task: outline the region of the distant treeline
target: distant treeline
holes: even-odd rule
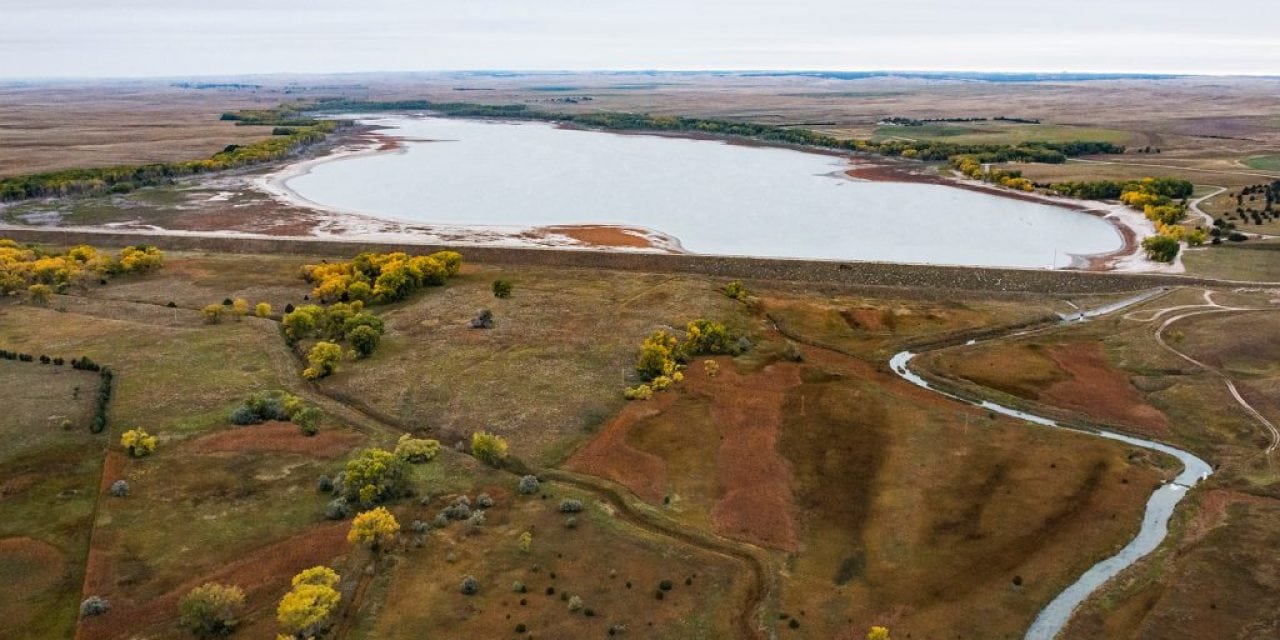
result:
[[[1027,124],[1040,124],[1040,119],[1019,118],[1000,116],[991,118],[983,117],[954,117],[926,118],[920,119],[895,116],[880,119],[879,124],[885,124],[901,126],[921,126],[931,123],[954,123],[994,121]]]
[[[958,155],[968,156],[981,163],[1014,161],[1049,163],[1062,163],[1068,158],[1082,155],[1123,153],[1124,147],[1107,142],[1078,141],[1062,142],[1027,142],[1016,145],[996,144],[964,144],[939,141],[882,141],[842,139],[811,130],[766,124],[686,117],[614,112],[572,113],[538,111],[521,104],[492,105],[462,102],[435,103],[424,100],[410,100],[375,102],[340,99],[321,99],[314,104],[313,110],[326,111],[430,110],[451,116],[555,121],[608,130],[635,131],[675,131],[744,137],[764,141],[903,157],[931,161],[944,161]]]
[[[342,123],[330,120],[299,119],[295,112],[287,110],[250,111],[245,114],[224,114],[222,119],[265,125],[276,125],[272,137],[245,145],[229,145],[219,152],[205,159],[162,163],[62,170],[29,175],[0,178],[0,201],[12,201],[43,197],[73,195],[94,195],[128,192],[141,187],[164,184],[175,178],[276,161],[287,157],[301,148],[322,141]]]

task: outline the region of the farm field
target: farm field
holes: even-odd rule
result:
[[[329,634],[339,637],[417,637],[445,626],[468,637],[605,635],[611,628],[639,638],[741,637],[771,630],[794,637],[857,637],[873,624],[889,625],[897,636],[1019,635],[1048,599],[1135,534],[1150,489],[1171,475],[1169,460],[1118,443],[1030,425],[948,400],[905,383],[883,364],[894,350],[1040,320],[1113,297],[994,296],[897,290],[828,290],[749,281],[746,303],[726,297],[722,280],[698,276],[465,263],[458,277],[395,303],[371,307],[386,332],[373,356],[340,362],[337,373],[314,382],[302,378],[303,359],[284,342],[278,321],[283,308],[311,303],[312,286],[299,277],[305,256],[173,252],[160,270],[70,289],[42,304],[16,295],[0,302],[0,348],[85,356],[111,367],[116,381],[107,433],[93,435],[76,426],[89,409],[64,397],[97,377],[62,366],[0,360],[3,380],[24,389],[23,376],[50,376],[2,433],[56,421],[21,456],[80,469],[53,482],[41,470],[26,492],[65,492],[66,482],[83,484],[60,517],[84,523],[67,539],[52,514],[25,517],[23,529],[3,531],[0,559],[14,568],[60,556],[64,573],[40,577],[22,608],[56,630],[75,626],[78,638],[183,637],[177,602],[207,580],[238,585],[246,598],[235,637],[274,638],[276,607],[294,574],[313,565],[331,565],[341,577]],[[441,441],[434,460],[408,466],[403,496],[384,503],[401,523],[400,536],[376,552],[345,541],[351,520],[325,517],[332,498],[316,486],[369,446],[393,449],[403,433]],[[1093,419],[1144,428],[1223,461],[1211,491],[1267,486],[1268,477],[1243,451],[1259,443],[1243,420],[1197,434],[1178,416],[1190,399],[1175,388],[1157,401],[1130,394]],[[699,317],[716,320],[750,343],[744,353],[693,359],[680,382],[649,400],[624,401],[639,345],[656,328],[678,331]],[[1105,385],[1119,374],[1104,350],[1066,350],[1067,373],[1054,373],[1055,360],[1018,355],[1011,370],[1032,376],[1009,384],[958,369],[1003,392],[1036,393],[1063,411],[1077,410],[1058,393],[1076,374]],[[315,437],[284,421],[237,427],[228,418],[251,393],[282,389],[323,411]],[[492,469],[456,445],[483,429],[510,442],[508,462]],[[239,298],[270,303],[274,313],[209,324],[202,308]],[[435,515],[466,495],[474,511],[482,493],[491,504],[478,522],[438,523]],[[135,427],[158,436],[155,454],[132,457],[119,445],[122,432]],[[110,611],[76,622],[75,603],[92,595],[110,601]],[[494,312],[492,329],[470,329],[466,324],[483,307]],[[516,490],[522,473],[543,479],[532,495]],[[1261,361],[1223,361],[1222,366],[1258,374]],[[1225,539],[1256,534],[1232,528],[1248,519],[1221,524]],[[491,283],[510,280],[511,297],[494,298]],[[467,576],[478,584],[473,596],[458,590]],[[25,508],[6,493],[0,509]],[[127,496],[112,495],[116,480],[128,483]],[[583,510],[564,513],[561,503],[577,500]]]

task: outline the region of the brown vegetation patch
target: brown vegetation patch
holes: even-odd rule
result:
[[[108,567],[90,567],[91,574],[86,581],[87,591],[106,596],[113,606],[107,614],[82,621],[77,630],[77,639],[84,640],[129,637],[176,617],[178,600],[194,587],[210,581],[241,586],[245,590],[247,611],[269,608],[294,574],[308,567],[327,563],[347,550],[346,533],[350,525],[345,521],[317,525],[299,535],[265,546],[226,565],[222,569],[206,575],[194,577],[162,596],[139,602],[132,600],[107,587],[112,584],[109,573],[97,573]]]
[[[659,415],[675,401],[676,393],[658,394],[649,402],[634,402],[627,405],[621,413],[602,428],[598,435],[571,456],[564,465],[567,469],[609,479],[626,487],[642,499],[651,503],[658,503],[663,497],[666,487],[666,462],[658,456],[632,447],[626,440],[631,428],[639,422]]]
[[[608,247],[653,248],[652,243],[644,236],[633,230],[622,227],[597,225],[566,225],[543,227],[537,230],[546,233],[566,236],[583,244]]]
[[[354,448],[364,438],[359,433],[322,429],[317,435],[308,437],[302,434],[296,425],[288,422],[271,421],[260,425],[236,427],[199,438],[189,445],[192,451],[203,453],[222,452],[249,452],[294,453],[323,458],[334,458],[342,455]]]
[[[1052,383],[1040,393],[1040,401],[1052,405],[1072,409],[1090,416],[1129,427],[1135,427],[1144,433],[1163,434],[1168,432],[1168,422],[1165,415],[1145,400],[1129,381],[1128,377],[1108,364],[1100,342],[1072,342],[1053,346],[1046,350],[1047,355],[1070,377]]]
[[[66,563],[65,555],[50,543],[25,537],[0,538],[0,617],[6,625],[19,625],[24,616],[24,602],[29,598],[37,596],[55,585],[64,572]]]

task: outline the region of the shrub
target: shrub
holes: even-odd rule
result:
[[[258,424],[261,420],[253,408],[245,404],[241,404],[233,411],[230,417],[230,423],[243,426],[245,425]]]
[[[477,510],[473,512],[467,520],[468,532],[474,534],[479,532],[482,527],[486,524],[487,518],[484,511]]]
[[[521,551],[526,553],[530,551],[533,539],[531,532],[525,531],[519,535],[519,547]]]
[[[680,355],[686,358],[697,355],[736,354],[740,352],[736,345],[736,337],[721,323],[699,318],[686,326],[687,335],[680,347]]]
[[[395,449],[395,454],[402,459],[412,463],[424,463],[430,461],[437,455],[441,444],[435,439],[416,439],[404,433],[400,438]]]
[[[238,320],[249,313],[249,303],[244,299],[238,298],[233,301],[231,308],[233,314],[236,318]]]
[[[491,496],[486,493],[482,493],[477,496],[476,503],[478,508],[485,509],[492,507],[495,503]]]
[[[476,594],[479,590],[479,582],[472,576],[468,575],[461,581],[460,588],[461,593],[468,596]]]
[[[784,359],[792,362],[801,362],[803,359],[803,355],[796,343],[788,339],[787,341],[782,354]]]
[[[344,492],[349,501],[370,506],[397,496],[402,491],[406,469],[404,461],[392,453],[382,449],[370,448],[363,450],[345,465]]]
[[[127,497],[130,489],[129,485],[126,480],[121,479],[112,483],[109,490],[110,494],[114,497]]]
[[[321,341],[312,348],[307,357],[309,366],[303,372],[304,378],[311,380],[327,377],[337,370],[337,365],[342,356],[341,347],[333,342]]]
[[[1172,262],[1176,257],[1180,249],[1180,243],[1175,239],[1165,235],[1154,235],[1143,240],[1142,246],[1146,253],[1148,258],[1160,262]]]
[[[630,400],[648,400],[652,398],[655,389],[650,384],[641,384],[637,386],[625,389],[623,394],[625,399]]]
[[[376,551],[384,544],[389,544],[394,541],[400,529],[399,524],[393,514],[383,507],[378,507],[369,511],[362,512],[355,517],[347,537],[349,542],[368,545],[372,549]]]
[[[559,510],[563,513],[577,513],[582,511],[584,507],[581,501],[574,499],[565,499],[560,503]]]
[[[436,528],[443,528],[448,526],[450,519],[445,513],[441,512],[434,517],[432,521],[432,526]]]
[[[647,381],[662,375],[669,375],[675,371],[676,365],[675,354],[678,340],[664,330],[659,330],[649,336],[642,344],[640,352],[637,358],[636,369],[643,379]]]
[[[80,609],[80,616],[84,618],[96,616],[104,614],[110,610],[110,603],[103,597],[94,595],[86,598],[81,602]]]
[[[144,430],[140,429],[134,429],[126,431],[122,434],[121,443],[131,456],[136,457],[144,457],[154,452],[157,444],[157,438],[149,434]]]
[[[659,588],[663,591],[670,591],[674,586],[672,581],[668,579],[662,579],[659,584]]]
[[[349,516],[351,510],[347,498],[339,497],[332,500],[326,505],[325,512],[326,518],[333,520],[342,520]]]
[[[476,317],[470,321],[469,326],[474,329],[491,329],[494,325],[493,313],[489,309],[484,309],[479,312]]]
[[[575,595],[569,598],[567,607],[570,612],[575,612],[580,610],[583,608],[584,604],[582,600],[579,596]]]
[[[28,287],[28,294],[29,298],[33,303],[40,304],[46,304],[50,301],[53,292],[52,288],[44,284],[33,284]]]
[[[564,523],[565,528],[570,529],[576,529],[578,525],[578,520],[576,516],[569,516],[565,518]]]
[[[320,492],[327,493],[332,493],[334,489],[334,484],[332,479],[326,475],[322,475],[318,477],[317,487]]]
[[[527,589],[525,584],[522,581],[514,580],[511,587],[512,592],[517,593],[527,593]]]
[[[537,477],[533,475],[526,475],[521,477],[518,484],[518,492],[523,495],[532,495],[537,493],[539,489],[539,481]]]
[[[180,624],[199,637],[203,637],[229,634],[238,623],[238,616],[244,604],[244,593],[239,587],[212,583],[206,583],[191,590],[179,602]]]
[[[472,454],[479,460],[491,466],[498,467],[508,456],[508,444],[501,436],[484,432],[477,432],[472,434],[471,447]]]
[[[341,599],[339,592],[335,589],[340,577],[328,567],[314,567],[300,573],[293,578],[293,587],[281,600],[277,608],[277,620],[284,631],[296,637],[312,637],[318,635],[329,626],[330,619]]]
[[[411,522],[410,529],[413,533],[422,534],[428,532],[431,527],[427,523],[416,519]]]
[[[454,503],[441,510],[440,514],[451,520],[465,520],[471,516],[471,510],[468,504],[462,501],[455,501]]]
[[[880,626],[873,626],[867,631],[866,640],[890,640],[889,630],[887,628]]]
[[[254,316],[261,318],[266,318],[270,316],[272,311],[271,305],[265,302],[260,302],[254,306]]]
[[[725,285],[723,290],[726,296],[732,299],[740,301],[745,301],[749,295],[749,293],[739,280],[734,280]]]
[[[225,306],[218,304],[209,304],[202,308],[201,312],[206,324],[217,324],[221,322],[227,313]]]
[[[498,279],[493,281],[492,286],[493,295],[497,298],[504,299],[511,297],[513,286],[510,281],[503,279]]]
[[[309,406],[301,409],[294,413],[292,417],[292,422],[297,425],[301,433],[305,436],[314,436],[318,431],[318,424],[322,414],[319,408],[313,406]]]
[[[367,325],[362,325],[354,328],[347,336],[358,358],[366,358],[374,353],[380,343],[381,333],[376,330],[372,327]]]

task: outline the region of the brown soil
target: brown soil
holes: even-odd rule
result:
[[[627,436],[637,422],[660,414],[674,403],[677,397],[675,393],[657,394],[651,401],[639,401],[628,404],[621,413],[603,427],[597,436],[576,452],[565,462],[564,467],[569,470],[605,478],[625,486],[645,501],[656,504],[662,500],[667,484],[666,462],[658,456],[636,449],[627,443]]]
[[[110,572],[102,567],[89,566],[91,574],[86,581],[92,592],[106,596],[113,606],[107,614],[83,621],[78,627],[76,637],[81,640],[130,637],[137,632],[161,624],[175,616],[178,600],[192,588],[209,581],[238,585],[245,589],[246,610],[268,609],[293,575],[308,567],[327,563],[347,549],[346,534],[349,524],[343,521],[318,525],[294,537],[265,546],[208,575],[196,576],[163,596],[142,602],[133,602],[111,590]]]
[[[622,227],[598,225],[567,225],[563,226],[552,226],[539,228],[536,232],[566,236],[584,244],[597,246],[612,247],[653,248],[652,243],[642,235],[629,229]]]
[[[191,442],[189,446],[192,450],[202,453],[223,452],[251,452],[294,453],[323,458],[333,458],[343,455],[357,445],[363,438],[360,434],[331,430],[321,430],[317,435],[309,437],[302,435],[296,425],[286,422],[268,422],[260,425],[236,427],[211,434]]]
[[[1125,375],[1108,364],[1100,344],[1096,342],[1074,342],[1054,346],[1046,350],[1047,355],[1070,377],[1052,383],[1040,393],[1039,400],[1047,404],[1071,409],[1107,421],[1134,428],[1144,433],[1156,435],[1168,434],[1168,422],[1165,415],[1145,401]]]
[[[37,595],[55,585],[65,570],[66,560],[62,552],[49,543],[25,537],[0,538],[0,596],[0,614],[7,623],[13,623],[13,615],[21,615],[21,610],[10,610],[9,607],[19,608],[24,599]]]

